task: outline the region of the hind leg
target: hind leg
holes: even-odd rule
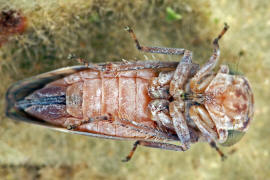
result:
[[[135,43],[138,50],[150,53],[169,54],[167,55],[183,55],[186,50],[182,48],[175,48],[159,47],[149,47],[140,45],[140,44],[135,34],[131,28],[130,27],[126,27],[125,30],[129,32],[131,36]]]
[[[185,151],[185,148],[181,146],[167,143],[156,142],[148,141],[144,141],[140,140],[135,142],[133,147],[128,156],[123,160],[121,161],[125,162],[129,161],[133,156],[133,155],[136,150],[138,145],[144,146],[147,147],[162,149],[166,150],[181,151]]]

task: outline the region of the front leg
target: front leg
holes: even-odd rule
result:
[[[200,92],[200,90],[198,88],[198,87],[200,83],[202,78],[210,74],[216,65],[219,59],[220,53],[219,45],[218,42],[226,32],[228,30],[229,26],[225,23],[225,25],[223,29],[219,35],[213,42],[214,47],[214,51],[208,62],[200,68],[200,69],[192,79],[191,78],[190,84],[191,90],[194,92]],[[228,70],[223,70],[226,71]]]
[[[190,117],[194,122],[198,128],[203,134],[203,135],[212,140],[217,140],[219,135],[217,133],[215,129],[216,129],[215,123],[213,121],[205,107],[202,105],[194,105],[190,107],[189,111]],[[220,135],[222,135],[221,133]]]
[[[218,139],[218,135],[216,131],[215,130],[216,128],[214,123],[205,107],[201,105],[197,106],[196,107],[195,105],[190,107],[190,116],[191,118],[199,129],[203,134],[203,135],[206,139],[212,148],[214,148],[218,153],[222,159],[223,160],[225,160],[226,156],[225,155],[218,147],[214,141]],[[220,134],[221,136],[223,135],[221,134]]]
[[[215,149],[221,158],[222,161],[224,161],[227,157],[219,148],[214,141],[210,141],[210,143],[209,143],[211,147]]]

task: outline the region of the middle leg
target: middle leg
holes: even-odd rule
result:
[[[216,65],[219,59],[220,53],[219,45],[218,42],[226,32],[228,30],[229,26],[225,23],[223,30],[221,32],[218,36],[213,42],[214,50],[212,55],[207,63],[201,67],[199,71],[196,74],[191,80],[190,82],[190,86],[193,91],[193,92],[197,92],[197,87],[199,84],[201,79],[207,75],[209,75]]]
[[[212,141],[208,144],[210,144],[210,146],[216,150],[221,158],[222,161],[224,161],[227,157],[219,148],[214,141]]]

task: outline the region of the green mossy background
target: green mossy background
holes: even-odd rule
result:
[[[0,173],[0,179],[172,179],[268,179],[270,175],[270,145],[269,141],[270,133],[269,105],[270,99],[270,49],[270,0],[245,1],[223,0],[219,1],[173,0],[122,1],[114,0],[75,0],[71,1],[61,0],[16,0],[10,1],[0,0],[0,10],[15,9],[20,11],[28,18],[28,29],[23,35],[14,36],[0,48]],[[148,54],[137,51],[128,33],[124,31],[124,27],[128,25],[134,28],[135,33],[142,44],[146,45],[172,47],[182,47],[193,51],[194,61],[201,64],[207,60],[212,52],[211,42],[223,27],[224,21],[230,25],[229,31],[220,42],[221,52],[220,63],[228,64],[236,71],[240,71],[246,75],[250,81],[254,92],[256,105],[255,116],[248,132],[240,142],[233,147],[221,149],[230,157],[223,163],[217,153],[206,144],[199,143],[192,146],[190,150],[184,153],[158,150],[140,147],[131,161],[127,163],[120,162],[130,150],[133,142],[120,142],[75,135],[66,134],[27,124],[19,123],[5,117],[4,109],[5,103],[4,99],[8,86],[17,81],[40,73],[77,63],[67,59],[68,54],[75,54],[92,62],[101,62],[118,61],[122,59],[133,60],[139,59],[144,60],[150,59],[178,61],[180,57]]]

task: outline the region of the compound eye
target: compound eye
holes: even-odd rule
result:
[[[222,143],[219,145],[226,146],[231,146],[235,144],[236,143],[241,140],[245,133],[245,132],[240,131],[236,130],[228,130],[228,135],[227,140],[223,143]]]

